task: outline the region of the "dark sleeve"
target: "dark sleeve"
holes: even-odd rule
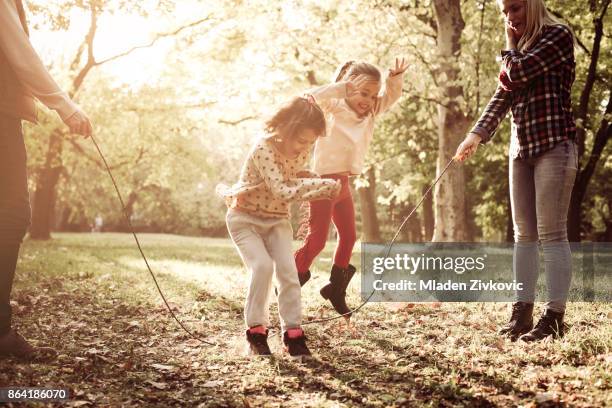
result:
[[[501,85],[498,85],[495,93],[490,100],[480,118],[473,128],[471,132],[480,135],[482,139],[481,141],[483,144],[488,142],[492,137],[500,124],[507,114],[512,104],[512,92],[503,89]]]

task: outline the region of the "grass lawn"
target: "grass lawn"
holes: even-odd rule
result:
[[[570,303],[567,320],[571,328],[563,340],[526,345],[499,338],[495,331],[510,315],[506,303],[369,304],[353,317],[357,331],[348,331],[336,321],[306,326],[309,344],[317,358],[301,365],[281,356],[276,303],[272,304],[271,315],[276,326],[270,342],[275,359],[250,359],[244,356],[242,310],[248,277],[230,240],[147,234],[139,235],[143,248],[173,309],[188,328],[217,345],[204,347],[184,333],[168,315],[130,234],[57,234],[48,242],[26,241],[22,249],[13,296],[16,327],[27,339],[55,347],[61,355],[52,363],[24,363],[9,359],[0,360],[0,387],[13,386],[67,387],[72,391],[71,406],[288,406],[564,406],[612,406],[612,305],[600,303]],[[330,245],[313,267],[313,279],[302,289],[305,320],[334,315],[317,292],[327,278],[331,252]],[[358,276],[349,287],[349,305],[360,304]]]

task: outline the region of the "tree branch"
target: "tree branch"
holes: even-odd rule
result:
[[[607,118],[612,112],[612,89],[609,89],[610,93],[605,113],[601,121],[599,129],[594,137],[593,146],[589,159],[579,175],[580,182],[584,183],[584,185],[588,185],[588,183],[595,171],[598,163],[601,157],[602,152],[612,136],[612,126]]]
[[[585,84],[581,93],[577,111],[576,118],[581,121],[578,127],[576,137],[579,150],[578,153],[580,158],[584,154],[586,129],[588,126],[587,119],[591,95],[597,71],[597,66],[599,58],[601,42],[603,33],[603,19],[606,13],[610,0],[606,0],[599,17],[593,21],[594,29],[595,33],[593,42],[593,46],[589,66],[585,80]]]
[[[134,106],[134,107],[125,108],[125,111],[140,113],[160,112],[164,112],[177,110],[199,108],[203,108],[208,107],[217,103],[217,101],[211,101],[207,102],[197,103],[193,104],[177,105],[172,106],[172,105],[167,106],[155,107],[150,108]]]
[[[154,45],[160,39],[177,35],[184,30],[201,24],[211,19],[211,15],[180,27],[171,32],[157,34],[149,43],[133,47],[123,52],[100,61],[96,61],[94,55],[94,40],[97,30],[97,23],[98,11],[94,2],[90,2],[90,27],[84,41],[87,46],[87,61],[85,65],[79,72],[73,81],[72,88],[69,93],[71,99],[81,86],[86,76],[92,68],[128,55],[137,49],[148,48]],[[73,64],[79,60],[80,56],[83,51],[81,46],[77,52]]]
[[[414,52],[416,56],[421,62],[425,67],[429,73],[436,87],[439,87],[439,85],[436,78],[435,71],[427,60],[420,52],[419,48],[407,39],[407,44]],[[406,39],[410,38],[410,33],[407,32],[404,27],[400,22],[397,14],[393,8],[391,8],[391,12],[397,25],[404,34]]]
[[[104,164],[99,160],[97,156],[91,154],[82,148],[83,147],[72,138],[67,138],[68,141],[74,150],[75,150],[82,156],[86,158],[93,163],[100,169],[105,169]],[[124,160],[109,167],[112,171],[120,168],[128,164],[138,164],[144,156],[148,150],[140,146],[137,156],[134,158],[128,158]]]
[[[187,29],[194,27],[210,20],[212,16],[208,16],[204,18],[196,21],[195,21],[184,26],[182,26],[171,32],[157,34],[149,43],[133,47],[121,53],[111,57],[95,62],[96,66],[115,60],[122,57],[126,56],[134,51],[139,49],[148,48],[152,46],[159,40],[163,38],[174,36]]]
[[[234,126],[239,124],[245,121],[257,119],[259,117],[251,115],[253,116],[247,116],[237,120],[226,120],[220,119],[218,122],[220,123]]]
[[[79,72],[73,81],[71,90],[69,92],[70,99],[72,99],[81,86],[88,72],[93,68],[95,61],[93,55],[93,44],[96,32],[97,32],[97,11],[96,6],[92,3],[90,3],[90,27],[83,43],[87,44],[87,61],[84,67]],[[83,47],[79,47],[79,49],[73,63],[79,60],[83,51]]]
[[[448,109],[452,109],[450,105],[444,104],[439,100],[433,98],[420,96],[419,95],[410,93],[408,90],[404,89],[403,88],[402,93],[408,94],[410,98],[412,98],[429,102],[431,102],[444,107]]]

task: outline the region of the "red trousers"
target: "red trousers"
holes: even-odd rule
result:
[[[310,211],[308,223],[308,232],[303,245],[295,254],[295,259],[298,273],[302,274],[309,270],[313,261],[324,248],[326,243],[330,224],[333,222],[338,234],[338,241],[334,256],[334,264],[339,267],[344,268],[348,267],[356,239],[355,214],[352,196],[349,186],[349,180],[347,175],[338,175],[332,174],[321,177],[341,180],[342,187],[338,197],[332,200],[316,200],[309,203]]]

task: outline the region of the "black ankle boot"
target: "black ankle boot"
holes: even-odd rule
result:
[[[330,301],[335,310],[340,314],[350,318],[350,308],[346,305],[346,289],[356,270],[351,264],[345,270],[333,264],[330,277],[330,282],[321,289],[320,293],[323,298]]]
[[[343,286],[343,290],[344,294],[346,294],[346,290],[348,286],[356,271],[356,268],[352,265],[350,263],[345,271],[345,282]]]
[[[529,332],[533,327],[533,303],[517,302],[512,305],[512,313],[509,324],[508,323],[500,329],[499,334],[510,336],[511,341],[515,341],[522,335]]]
[[[563,337],[564,333],[564,325],[563,320],[564,316],[564,312],[557,312],[547,309],[542,315],[533,330],[521,336],[520,340],[527,342],[539,341],[551,335],[553,339]]]
[[[249,345],[249,355],[257,355],[268,356],[272,354],[267,341],[269,330],[268,332],[267,328],[265,334],[259,333],[253,333],[247,329],[246,332],[247,341]]]
[[[299,283],[300,281],[300,286],[303,287],[305,283],[307,283],[309,279],[310,281],[311,275],[310,270],[307,270],[304,274],[298,273]]]

